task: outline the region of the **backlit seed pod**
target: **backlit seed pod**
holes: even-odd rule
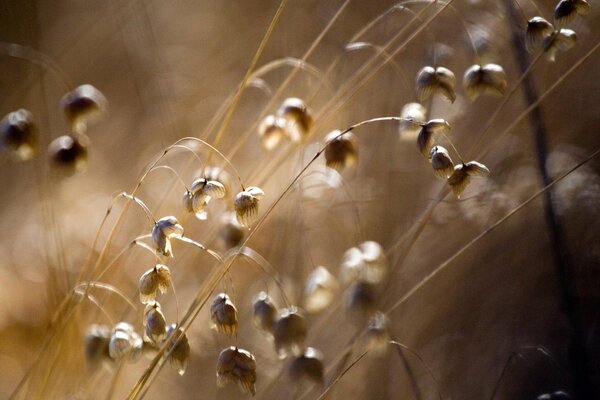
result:
[[[243,393],[250,393],[254,396],[256,392],[255,384],[256,382],[256,361],[254,356],[246,350],[232,346],[221,351],[218,358],[216,370],[217,384],[220,387],[224,387],[230,382],[237,383]]]
[[[141,354],[143,343],[141,337],[137,334],[129,323],[124,322],[120,322],[112,329],[109,345],[109,354],[111,358],[116,360],[121,359],[127,356],[130,361],[136,361]]]
[[[166,336],[166,330],[167,324],[164,315],[161,310],[159,302],[154,302],[146,305],[144,313],[143,325],[144,331],[144,340],[158,346]]]
[[[502,67],[496,64],[487,64],[482,66],[477,64],[468,68],[464,75],[463,82],[464,88],[471,99],[475,99],[482,94],[503,95],[507,85],[506,75]]]
[[[342,131],[335,130],[328,134],[325,138],[326,145],[325,152],[326,166],[341,172],[344,168],[356,165],[358,161],[358,149],[355,136],[352,132],[348,132],[341,136],[339,136]]]
[[[323,385],[324,381],[324,377],[323,354],[318,350],[308,346],[301,355],[294,358],[290,363],[288,367],[288,373],[292,381],[296,384],[302,386],[307,383],[312,384]]]
[[[576,41],[576,34],[573,30],[567,29],[560,29],[559,32],[551,36],[547,39],[545,44],[546,54],[548,61],[553,62],[555,61],[558,51],[564,52],[569,50],[575,45]]]
[[[285,132],[292,141],[297,143],[302,142],[309,132],[313,124],[313,117],[311,109],[306,105],[304,101],[298,98],[287,98],[282,103],[276,114],[277,118],[282,118],[285,122]]]
[[[167,350],[170,353],[169,358],[170,363],[175,366],[178,370],[179,375],[183,375],[187,368],[190,355],[190,345],[186,333],[180,328],[178,328],[176,324],[170,324],[167,328],[167,340],[171,340],[171,341]]]
[[[219,199],[223,198],[226,194],[226,190],[224,185],[218,181],[214,180],[209,180],[205,178],[199,178],[193,182],[189,192],[184,195],[184,200],[187,210],[195,214],[197,218],[202,220],[206,219],[206,213],[204,209],[209,203],[212,198]]]
[[[569,394],[563,391],[555,391],[557,392],[550,393],[546,393],[539,396],[538,396],[536,400],[568,400],[572,398]]]
[[[238,327],[237,309],[231,301],[228,295],[224,293],[219,293],[214,299],[210,309],[211,319],[211,329],[217,330],[217,332],[232,335],[236,334]]]
[[[454,168],[454,172],[448,179],[448,183],[451,187],[456,197],[459,198],[469,183],[472,176],[477,176],[479,177],[488,176],[490,173],[489,169],[484,165],[475,161],[469,161],[471,162],[458,164]]]
[[[241,226],[236,217],[234,213],[227,213],[222,216],[220,223],[218,234],[219,239],[222,245],[226,249],[230,249],[239,246],[242,242],[246,234],[246,230]]]
[[[102,93],[92,85],[86,84],[78,87],[64,96],[61,100],[61,105],[68,123],[69,123],[73,132],[84,133],[89,123],[101,116],[106,112],[108,103],[106,99]]]
[[[138,284],[138,288],[141,302],[145,304],[155,301],[157,295],[159,291],[163,294],[167,292],[171,284],[171,277],[169,268],[165,265],[157,264],[155,267],[145,272],[141,277]]]
[[[260,199],[264,196],[264,192],[259,187],[250,187],[240,192],[236,196],[234,202],[234,207],[237,219],[241,226],[248,227],[258,218],[258,207]]]
[[[585,0],[561,0],[555,8],[554,15],[554,20],[558,26],[564,26],[570,23],[578,14],[583,16],[588,14],[590,10],[590,4]]]
[[[269,295],[264,292],[260,292],[254,297],[252,302],[253,310],[253,319],[256,327],[264,332],[272,333],[274,324],[277,317],[277,309]]]
[[[454,165],[452,160],[448,152],[444,147],[440,146],[434,146],[431,150],[430,154],[431,162],[435,175],[442,179],[446,179],[451,176],[454,171]]]
[[[168,257],[173,257],[170,239],[178,237],[180,238],[183,236],[184,230],[174,215],[161,218],[157,221],[152,230],[152,238],[158,253]]]
[[[434,94],[440,94],[453,103],[456,98],[455,90],[456,78],[452,71],[444,67],[436,67],[426,66],[419,71],[416,82],[417,86],[417,99],[422,103],[430,98]]]
[[[101,362],[111,360],[109,353],[109,345],[111,334],[111,330],[109,326],[103,325],[98,325],[94,324],[89,327],[84,339],[84,346],[85,356],[89,366],[93,369],[98,367]]]
[[[400,117],[403,119],[400,123],[399,131],[401,140],[415,140],[422,126],[426,121],[426,110],[424,106],[419,103],[408,103],[402,107]],[[407,120],[413,121],[414,122],[405,121]]]
[[[417,145],[420,151],[425,157],[429,157],[430,152],[434,142],[433,137],[437,134],[441,133],[450,129],[451,128],[449,124],[446,120],[442,119],[432,119],[422,125],[417,138]]]
[[[72,135],[63,135],[53,140],[48,147],[48,151],[51,162],[56,171],[66,176],[69,176],[74,174],[83,172],[87,168],[89,139],[85,134],[74,134]]]
[[[541,17],[538,16],[531,18],[528,22],[526,33],[526,46],[529,52],[534,52],[539,49],[541,49],[547,38],[553,34],[554,30],[554,26],[549,22]]]
[[[483,164],[475,161],[471,161],[464,164],[465,168],[466,171],[469,176],[486,177],[490,175],[489,169]]]
[[[337,296],[339,290],[339,286],[334,276],[324,267],[320,266],[314,269],[308,277],[304,293],[304,307],[308,313],[319,313],[329,306]]]
[[[273,333],[275,349],[280,359],[283,359],[291,355],[297,355],[301,354],[304,348],[304,344],[307,334],[306,320],[298,308],[292,306],[288,308],[283,309],[279,312],[278,317],[273,327]]]
[[[373,351],[381,353],[387,350],[390,339],[389,330],[389,322],[387,317],[382,312],[378,311],[369,319],[364,335],[365,350]]]
[[[380,283],[384,278],[387,271],[387,258],[383,249],[377,242],[371,241],[365,241],[357,247],[353,247],[345,252],[342,258],[341,269],[341,277],[343,282],[347,284],[357,281],[363,281],[374,284]]]
[[[14,155],[14,158],[20,161],[27,161],[33,158],[37,151],[38,143],[38,135],[37,130],[33,121],[33,115],[28,111],[24,109],[21,109],[7,114],[0,122],[0,148],[6,149]]]
[[[346,290],[345,299],[345,308],[350,317],[357,323],[362,324],[372,315],[376,308],[376,286],[364,281],[356,281]]]
[[[265,150],[270,151],[277,147],[286,134],[285,130],[286,128],[286,120],[282,118],[279,118],[273,115],[268,115],[263,119],[258,127],[258,135]]]

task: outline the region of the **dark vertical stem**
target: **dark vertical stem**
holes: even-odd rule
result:
[[[567,249],[564,243],[564,231],[560,220],[555,211],[557,202],[554,191],[550,189],[544,193],[544,213],[550,237],[550,242],[559,283],[562,300],[562,309],[569,323],[569,336],[568,340],[569,362],[573,377],[573,390],[577,399],[595,399],[594,390],[590,381],[587,356],[585,350],[583,328],[577,296],[573,284],[573,272],[569,265]],[[547,186],[551,181],[546,167],[547,155],[546,131],[540,107],[535,107],[529,115],[529,121],[535,146],[536,156],[543,186]],[[510,23],[512,39],[519,68],[522,73],[526,70],[530,62],[530,58],[525,48],[523,34],[517,23],[521,18],[515,5],[512,0],[504,0]],[[538,94],[531,76],[526,76],[523,81],[522,87],[525,100],[528,105],[534,104],[538,98]]]

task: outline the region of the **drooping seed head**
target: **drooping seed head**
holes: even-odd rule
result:
[[[345,252],[342,258],[341,269],[341,277],[343,282],[347,284],[358,281],[363,281],[374,284],[380,283],[384,279],[387,272],[387,258],[383,249],[377,242],[371,241],[365,241],[357,247],[353,247]]]
[[[70,125],[73,132],[84,133],[89,123],[103,115],[106,112],[108,103],[105,97],[98,89],[89,84],[85,84],[78,87],[64,96],[61,100],[61,105],[67,121]]]
[[[234,207],[237,219],[241,226],[248,227],[258,219],[258,209],[260,199],[264,196],[264,192],[259,187],[250,187],[238,193],[235,198],[234,203]]]
[[[578,15],[586,15],[590,12],[590,7],[589,3],[585,0],[561,0],[555,8],[554,15],[554,19],[555,23],[559,26],[565,26],[571,22]]]
[[[146,305],[144,313],[143,325],[144,331],[144,340],[150,343],[157,345],[161,343],[166,336],[166,330],[167,324],[164,315],[158,302],[154,302]]]
[[[338,130],[334,130],[325,137],[325,142],[327,143],[325,151],[326,166],[341,172],[344,168],[356,165],[358,161],[358,149],[355,136],[352,132],[348,132],[341,136],[340,135],[341,131]]]
[[[545,43],[546,54],[548,61],[553,62],[556,60],[556,56],[559,51],[565,52],[571,49],[575,45],[577,37],[575,31],[568,29],[561,29],[558,32],[548,37]]]
[[[234,213],[225,213],[221,218],[219,224],[218,236],[222,247],[228,250],[235,247],[239,246],[242,242],[245,236],[246,231],[241,225],[238,221]]]
[[[323,266],[318,266],[309,274],[306,284],[304,294],[304,307],[308,313],[319,313],[329,306],[334,300],[336,298],[339,291],[339,285],[333,275]]]
[[[261,140],[262,146],[268,151],[275,149],[286,135],[286,120],[282,118],[279,118],[273,115],[268,115],[263,119],[258,127],[258,135]]]
[[[117,360],[126,357],[131,361],[136,361],[141,356],[143,344],[142,338],[138,335],[130,324],[125,322],[120,322],[112,329],[109,345],[109,354],[112,359]]]
[[[301,98],[287,98],[282,103],[277,112],[276,117],[281,118],[285,121],[285,131],[292,141],[298,143],[302,142],[309,132],[313,124],[313,118],[312,111]]]
[[[486,64],[482,66],[477,64],[468,68],[464,75],[463,82],[464,88],[471,99],[475,99],[482,94],[503,95],[507,85],[506,75],[502,67],[496,64]]]
[[[433,147],[430,152],[431,162],[435,175],[442,179],[446,179],[451,176],[454,171],[454,165],[452,160],[447,150],[443,147],[438,145]]]
[[[24,109],[20,109],[9,113],[0,121],[0,147],[7,150],[13,155],[16,160],[25,161],[32,159],[37,152],[38,148],[38,136],[37,129],[34,123],[32,114],[28,111]]]
[[[183,228],[179,223],[176,217],[172,216],[168,216],[159,219],[154,226],[152,230],[152,238],[158,253],[168,257],[173,257],[170,239],[178,237],[182,237],[184,232]]]
[[[324,381],[324,377],[323,354],[318,350],[311,347],[307,347],[302,354],[291,360],[288,367],[288,373],[292,381],[299,386],[303,386],[307,384],[312,384],[323,385]]]
[[[52,165],[56,171],[65,176],[70,176],[74,174],[83,172],[87,168],[88,156],[89,138],[83,134],[74,134],[72,135],[63,135],[53,140],[48,147],[48,152]]]
[[[490,173],[489,169],[484,165],[475,161],[471,161],[469,162],[455,165],[453,174],[449,177],[447,181],[456,197],[459,198],[470,182],[470,177],[476,176],[477,177],[484,177],[489,175]]]
[[[255,326],[262,331],[268,333],[272,334],[274,324],[277,317],[277,309],[269,295],[265,292],[260,291],[252,300],[253,312],[253,318]]]
[[[246,350],[232,346],[221,351],[218,358],[216,370],[217,384],[220,387],[224,387],[230,382],[237,383],[243,393],[250,393],[254,396],[256,392],[255,384],[256,382],[256,361],[254,356]]]
[[[345,309],[353,321],[359,324],[363,323],[372,315],[376,308],[376,302],[377,294],[375,285],[364,281],[358,281],[353,283],[346,291],[345,298]]]
[[[224,293],[219,293],[214,299],[210,309],[211,319],[211,329],[217,330],[217,332],[232,335],[236,334],[238,326],[237,310],[228,295]]]
[[[223,198],[226,194],[226,188],[221,182],[214,180],[209,180],[203,177],[195,180],[192,184],[189,192],[186,192],[184,196],[184,203],[187,210],[195,215],[198,219],[202,220],[206,219],[206,213],[204,209],[209,203],[212,198],[219,199]]]
[[[450,70],[444,67],[436,67],[426,66],[419,71],[416,82],[417,84],[417,99],[422,103],[435,94],[440,94],[452,103],[456,100],[455,88],[456,80],[454,73]]]
[[[528,21],[526,33],[526,46],[528,51],[532,53],[541,48],[547,39],[549,37],[553,34],[554,30],[554,26],[549,22],[541,17],[537,16],[532,18]]]
[[[178,328],[176,324],[170,324],[167,328],[166,332],[167,336],[167,340],[171,340],[167,352],[170,353],[169,358],[170,363],[175,366],[178,370],[179,375],[183,375],[187,368],[190,355],[190,345],[186,333],[180,328]]]
[[[390,339],[389,328],[389,320],[381,311],[376,311],[369,320],[367,327],[364,333],[364,344],[366,350],[373,351],[380,353],[384,352],[387,350]]]
[[[306,320],[301,312],[298,308],[291,306],[280,311],[277,319],[273,327],[273,333],[275,349],[280,359],[284,359],[290,355],[299,355],[304,348],[304,344],[307,334]]]
[[[84,340],[84,346],[85,356],[89,366],[93,369],[97,368],[101,362],[111,360],[109,352],[109,344],[111,336],[111,328],[106,325],[100,325],[92,324],[87,331]]]
[[[163,294],[167,292],[171,284],[171,277],[169,268],[165,265],[157,264],[155,267],[145,272],[141,277],[138,284],[138,288],[141,302],[145,304],[155,301],[157,295],[159,291]]]
[[[452,128],[446,120],[442,119],[432,119],[422,125],[417,138],[417,145],[420,151],[425,157],[429,157],[430,152],[434,142],[434,135],[444,132]]]
[[[412,103],[408,103],[403,106],[400,116],[403,119],[400,123],[399,131],[401,140],[408,140],[410,141],[415,140],[422,126],[426,121],[426,108],[419,103],[414,102]],[[406,121],[408,120],[413,122]]]

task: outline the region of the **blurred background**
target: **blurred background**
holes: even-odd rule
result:
[[[399,115],[404,104],[416,101],[414,78],[423,66],[437,63],[453,70],[457,78],[457,100],[452,104],[437,96],[426,103],[429,118],[444,118],[453,126],[448,135],[466,161],[479,160],[493,172],[489,178],[474,178],[460,200],[449,194],[438,204],[434,202],[445,183],[436,178],[411,139],[399,138],[398,123],[378,123],[355,129],[359,151],[359,165],[336,174],[319,158],[277,206],[247,243],[274,267],[292,304],[303,305],[305,280],[321,264],[338,278],[343,252],[370,239],[381,244],[389,261],[387,281],[377,289],[375,307],[387,313],[390,337],[414,350],[424,360],[390,346],[385,353],[367,353],[329,392],[329,398],[384,399],[491,399],[530,399],[561,390],[576,398],[581,372],[588,389],[600,396],[600,295],[599,160],[593,159],[553,186],[555,219],[560,223],[560,246],[553,241],[544,196],[539,196],[453,259],[461,248],[543,188],[531,121],[527,115],[513,129],[505,130],[530,104],[519,86],[476,148],[472,148],[503,97],[483,95],[472,102],[461,85],[463,72],[474,63],[498,63],[506,72],[509,92],[522,75],[515,35],[524,36],[528,18],[539,15],[551,21],[556,2],[456,0],[438,15],[445,3],[407,1],[407,10],[389,11],[398,1],[288,1],[255,68],[283,60],[247,86],[221,138],[222,111],[237,90],[279,5],[278,1],[26,0],[0,0],[0,112],[4,115],[21,107],[31,111],[39,131],[40,153],[31,162],[15,162],[5,151],[2,155],[0,202],[0,283],[0,397],[60,399],[125,398],[152,358],[145,357],[134,364],[108,363],[95,371],[86,364],[82,341],[89,325],[112,323],[92,302],[82,302],[60,338],[51,337],[62,301],[81,278],[79,274],[88,257],[102,269],[136,237],[150,232],[151,225],[137,207],[127,209],[102,259],[98,256],[125,201],[117,199],[103,228],[99,229],[115,194],[132,191],[147,166],[177,139],[190,136],[204,139],[230,158],[246,186],[260,186],[267,194],[260,204],[262,216],[321,146],[327,133],[370,118]],[[209,330],[209,310],[205,306],[189,329],[190,365],[182,378],[167,364],[147,391],[145,398],[246,398],[234,384],[220,390],[215,383],[215,365],[220,350],[233,344],[253,352],[257,361],[257,398],[317,398],[322,388],[306,386],[297,391],[268,339],[252,325],[251,297],[266,289],[283,308],[284,300],[272,279],[252,263],[240,258],[215,289],[229,294],[238,308],[240,329],[233,339]],[[555,179],[598,149],[600,56],[594,53],[572,73],[568,71],[600,41],[599,2],[590,0],[591,11],[568,24],[577,34],[577,44],[552,63],[540,57],[525,80],[538,97],[569,72],[567,78],[540,103],[548,176]],[[186,236],[224,253],[219,237],[222,220],[239,188],[234,171],[203,146],[195,146],[200,157],[226,169],[229,179],[227,199],[210,203],[206,221],[185,214],[181,199],[185,189],[165,168],[151,173],[137,193],[157,218],[175,214],[184,226]],[[79,84],[93,84],[108,98],[108,116],[89,128],[89,161],[86,172],[61,180],[51,173],[46,149],[51,140],[69,131],[59,99]],[[354,321],[345,310],[344,284],[325,311],[307,315],[309,345],[323,352],[326,386],[361,352],[354,351],[340,368],[340,361],[353,338],[363,330],[365,321]],[[151,254],[136,247],[117,259],[102,281],[120,288],[139,308],[133,312],[113,293],[93,292],[109,316],[142,329],[142,308],[137,295],[137,279],[156,262]],[[159,299],[169,323],[184,314],[216,263],[205,254],[178,242],[169,263],[180,309],[170,291]],[[305,98],[316,117],[310,140],[302,144],[286,142],[270,153],[262,147],[255,125],[288,97]],[[177,170],[188,187],[203,166],[188,152],[175,148],[160,162]],[[573,367],[573,311],[565,312],[565,289],[573,303],[585,368]],[[14,43],[25,47],[30,58],[52,60],[59,71],[16,57]],[[447,260],[452,261],[400,305],[394,304]],[[314,43],[306,64],[288,83],[294,59],[301,60]],[[568,275],[557,273],[556,256],[564,250]],[[398,34],[399,38],[382,54],[382,47]],[[347,49],[351,41],[363,44]]]

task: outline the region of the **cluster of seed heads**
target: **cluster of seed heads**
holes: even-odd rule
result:
[[[313,123],[313,116],[311,110],[302,99],[296,98],[287,98],[281,104],[275,115],[267,115],[261,122],[258,128],[258,134],[265,149],[269,151],[277,147],[285,137],[295,143],[301,143],[311,130]]]

